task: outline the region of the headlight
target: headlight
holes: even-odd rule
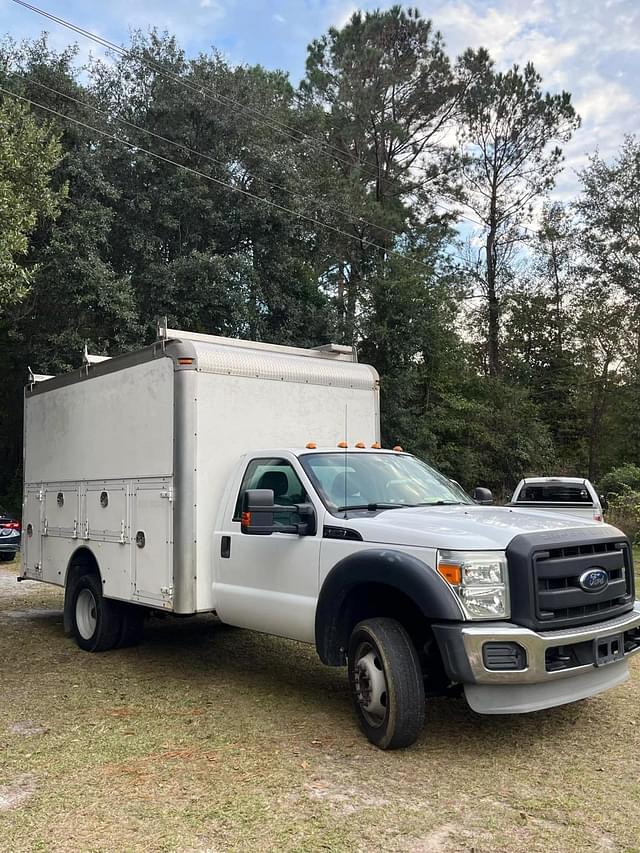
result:
[[[509,606],[507,565],[504,553],[498,552],[477,552],[439,551],[437,557],[437,570],[449,584],[456,595],[463,610],[468,619],[491,619],[508,617],[510,613]]]

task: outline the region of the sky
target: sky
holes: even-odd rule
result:
[[[452,59],[468,47],[486,46],[501,70],[531,60],[542,75],[545,88],[553,92],[568,90],[584,124],[565,148],[565,167],[558,180],[554,197],[568,200],[578,192],[577,171],[588,163],[588,155],[598,149],[606,159],[614,156],[626,133],[640,133],[640,0],[475,0],[444,2],[440,0],[414,0],[410,5],[417,6],[442,34]],[[363,1],[357,4],[345,0],[160,0],[32,0],[33,4],[117,43],[127,43],[129,29],[156,27],[175,33],[189,55],[215,47],[233,63],[254,64],[287,70],[295,84],[303,77],[307,44],[331,27],[345,24],[355,9],[384,8],[385,3]],[[0,0],[0,34],[8,33],[16,39],[36,36],[45,28],[53,45],[61,47],[73,40],[72,33],[7,0]],[[97,47],[77,37],[83,57]]]

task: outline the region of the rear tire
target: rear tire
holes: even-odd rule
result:
[[[10,562],[14,560],[15,558],[15,553],[3,552],[4,553],[0,553],[0,561],[5,562]]]
[[[397,749],[411,745],[419,736],[424,726],[425,714],[425,696],[423,679],[417,651],[405,629],[397,620],[386,617],[366,619],[356,625],[350,637],[348,652],[348,671],[351,690],[356,712],[362,729],[370,741],[381,749]]]
[[[116,647],[123,648],[137,645],[142,641],[144,634],[144,609],[140,606],[136,605],[120,604],[121,627]]]
[[[79,647],[86,651],[99,652],[114,648],[118,642],[122,628],[122,615],[118,603],[105,598],[102,593],[102,586],[99,578],[92,574],[84,574],[74,582],[71,603],[72,630]]]

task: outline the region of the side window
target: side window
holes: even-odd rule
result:
[[[308,500],[305,490],[292,466],[287,460],[277,458],[253,459],[248,465],[242,482],[236,503],[233,520],[240,521],[241,517],[243,497],[245,492],[250,489],[271,489],[274,493],[274,502],[279,505],[286,506],[302,503]],[[274,513],[274,524],[286,526],[301,520],[297,513]]]

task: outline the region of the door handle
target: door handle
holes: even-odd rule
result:
[[[227,535],[221,536],[221,558],[229,558],[231,549],[231,537]]]

